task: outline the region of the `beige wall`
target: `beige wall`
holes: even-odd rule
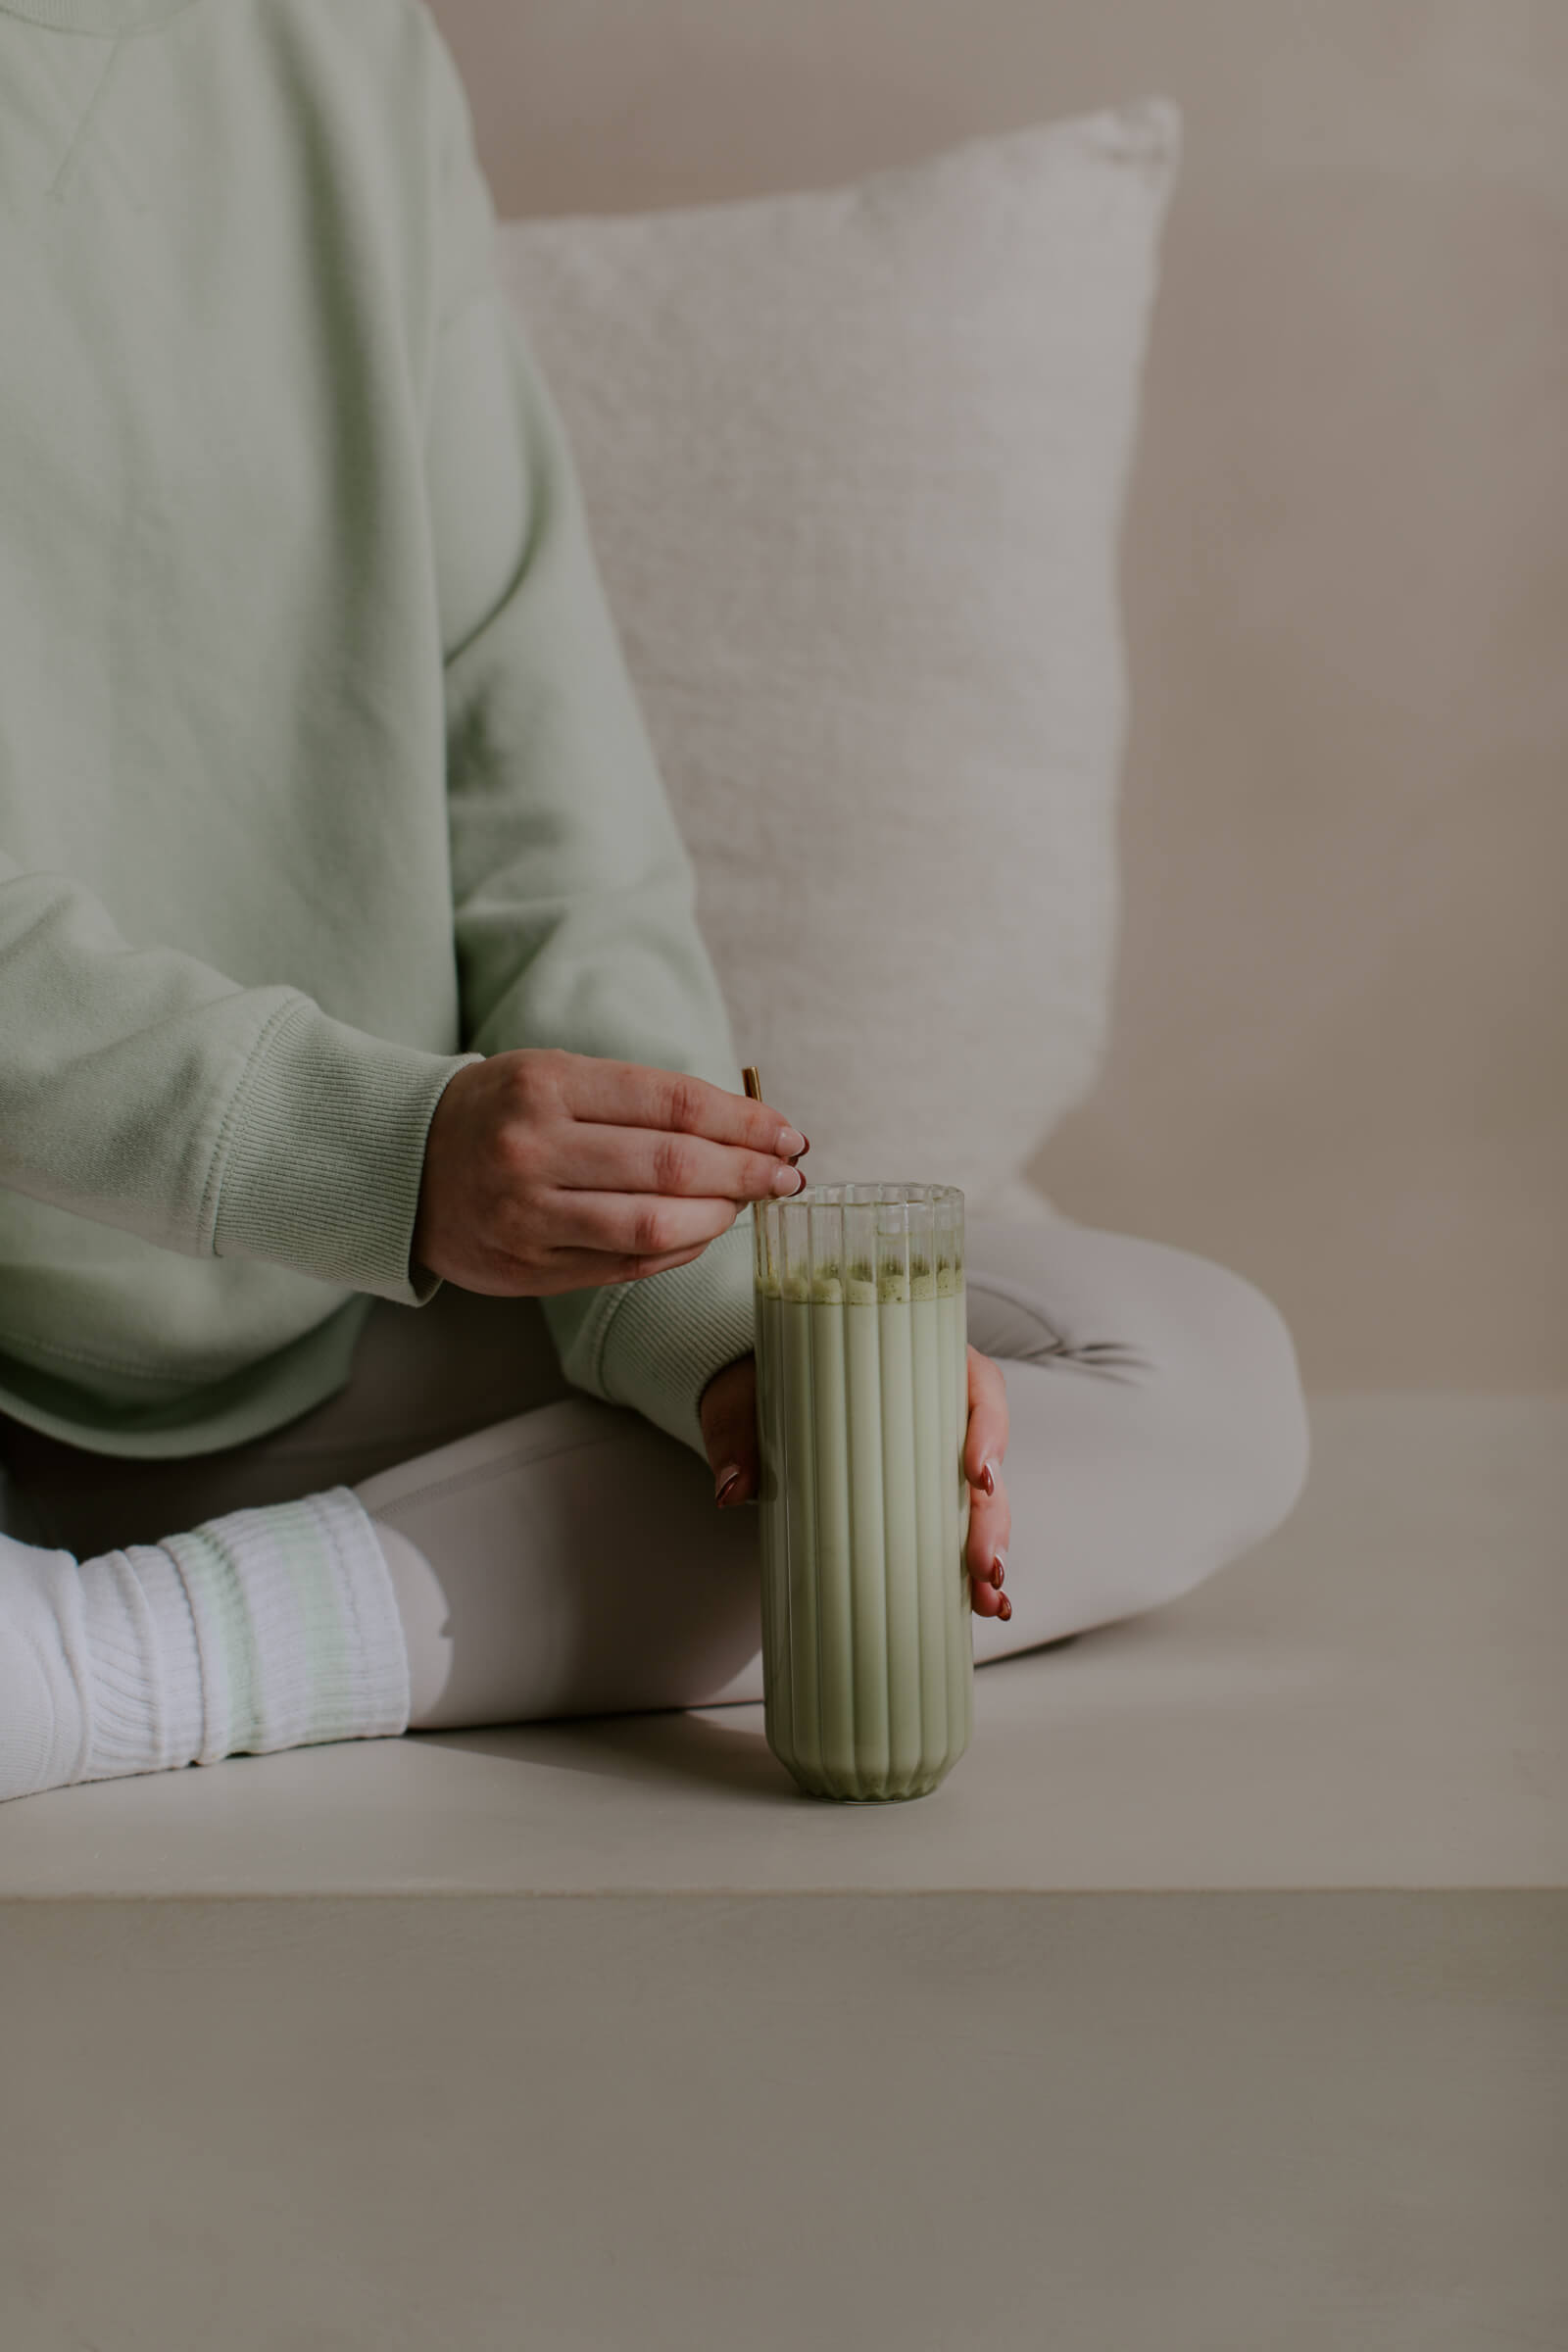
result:
[[[1183,106],[1188,150],[1169,232],[1124,554],[1135,715],[1125,787],[1126,921],[1114,1045],[1102,1086],[1042,1154],[1037,1178],[1070,1214],[1207,1251],[1262,1282],[1289,1313],[1310,1384],[1532,1388],[1568,1378],[1568,1281],[1559,1205],[1568,1187],[1568,968],[1557,912],[1568,865],[1568,7],[1544,0],[436,0],[473,98],[484,159],[503,213],[636,209],[837,179],[983,132],[1159,90]]]

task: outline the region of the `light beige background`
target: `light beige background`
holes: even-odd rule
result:
[[[1170,222],[1123,554],[1134,712],[1123,807],[1126,911],[1114,1043],[1102,1084],[1041,1156],[1037,1178],[1069,1214],[1206,1251],[1261,1282],[1292,1319],[1309,1385],[1536,1389],[1568,1377],[1568,1281],[1559,1205],[1568,1187],[1568,969],[1558,912],[1568,855],[1568,8],[1546,0],[435,0],[472,96],[483,157],[502,214],[640,209],[835,181],[984,132],[1161,91],[1184,109],[1187,155]]]

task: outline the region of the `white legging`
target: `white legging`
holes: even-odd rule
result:
[[[446,1287],[420,1311],[379,1304],[368,1322],[349,1388],[272,1437],[223,1453],[155,1464],[86,1456],[5,1422],[0,1444],[22,1510],[12,1532],[85,1556],[191,1527],[223,1511],[350,1484],[383,1533],[409,1645],[414,1731],[761,1699],[757,1510],[716,1510],[710,1474],[695,1454],[639,1418],[565,1388],[535,1301],[484,1298]],[[1011,1433],[1004,1469],[1013,1521],[1006,1581],[1012,1619],[972,1619],[977,1665],[1169,1602],[1258,1542],[1289,1514],[1306,1478],[1308,1429],[1291,1335],[1275,1306],[1245,1279],[1185,1250],[1054,1219],[1037,1226],[968,1220],[969,1340],[1004,1366]]]

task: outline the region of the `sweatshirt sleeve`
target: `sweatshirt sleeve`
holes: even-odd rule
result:
[[[495,273],[493,207],[474,153],[468,104],[443,48],[439,65],[445,119],[444,299],[432,375],[427,456],[446,664],[448,785],[456,932],[466,1043],[484,1054],[544,1045],[694,1074],[738,1093],[742,1085],[725,1007],[695,915],[694,874],[664,793],[592,553],[578,479],[558,413]],[[698,1402],[710,1375],[754,1345],[750,1210],[697,1261],[641,1282],[566,1294],[541,1302],[567,1379],[607,1400],[627,1404],[702,1454]]]
[[[441,1091],[467,1056],[443,1056],[378,1040],[329,1016],[300,991],[284,986],[245,988],[181,951],[127,942],[94,894],[58,872],[25,870],[0,852],[0,1185],[184,1254],[261,1258],[407,1303],[421,1303],[436,1283],[411,1270],[410,1251],[426,1130]]]

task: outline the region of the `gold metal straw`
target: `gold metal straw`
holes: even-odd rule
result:
[[[748,1065],[743,1069],[743,1082],[746,1095],[751,1099],[759,1102],[762,1100],[762,1094],[760,1086],[759,1072],[756,1066]]]

